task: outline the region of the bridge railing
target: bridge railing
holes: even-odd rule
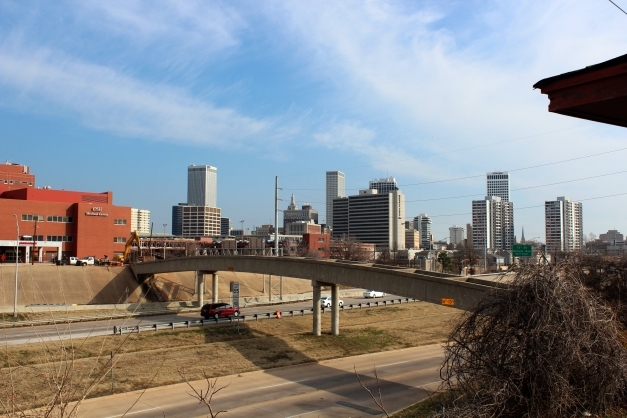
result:
[[[261,319],[275,319],[287,316],[291,317],[308,315],[313,313],[313,308],[308,309],[279,311],[264,313],[217,319],[209,319],[191,320],[175,322],[157,323],[148,325],[122,326],[114,326],[113,331],[113,335],[121,335],[135,332],[138,333],[149,331],[172,330],[179,328],[186,328],[209,325],[214,325],[220,323],[228,323],[239,326],[240,323],[253,320],[258,321]],[[398,299],[393,299],[345,305],[341,306],[340,311],[348,310],[388,306],[398,304],[419,302],[419,300],[411,298],[400,298]],[[330,312],[332,308],[323,308],[321,313]]]
[[[274,248],[240,248],[234,249],[226,248],[199,248],[195,250],[195,256],[231,256],[244,255],[251,256],[249,255],[262,256],[274,256]],[[279,256],[283,256],[283,249],[279,247]]]

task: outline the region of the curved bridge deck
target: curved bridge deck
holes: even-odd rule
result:
[[[491,286],[467,282],[464,277],[424,271],[411,268],[402,268],[368,263],[312,258],[289,257],[239,256],[191,256],[140,263],[130,266],[140,282],[150,275],[169,272],[196,271],[202,274],[216,273],[220,271],[237,271],[292,277],[312,280],[312,285],[340,285],[377,290],[433,303],[450,305],[460,309],[468,309],[476,303]]]

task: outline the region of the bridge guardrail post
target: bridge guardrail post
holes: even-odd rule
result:
[[[190,321],[188,320],[189,321],[185,321],[186,327],[187,328],[191,327],[190,326]]]
[[[113,329],[113,335],[116,335],[117,333],[117,326],[114,326]]]
[[[258,314],[255,314],[253,315],[256,321],[258,321]]]
[[[139,335],[140,331],[140,327],[138,324],[136,328],[137,328],[137,332]]]
[[[157,332],[158,328],[158,324],[156,323],[152,326],[154,327],[154,331]]]

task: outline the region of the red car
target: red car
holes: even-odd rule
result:
[[[239,316],[240,312],[239,308],[230,305],[225,303],[216,303],[212,304],[205,304],[201,309],[200,315],[206,319],[213,318],[217,319],[221,317],[235,317]]]

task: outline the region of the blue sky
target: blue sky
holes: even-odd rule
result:
[[[299,205],[311,202],[325,220],[325,170],[344,170],[348,192],[355,193],[375,177],[395,176],[407,198],[407,217],[425,213],[433,217],[432,231],[436,239],[448,236],[448,226],[470,222],[471,200],[485,195],[485,172],[509,169],[517,235],[524,226],[526,238],[544,237],[543,202],[564,195],[583,202],[584,232],[597,234],[616,228],[627,234],[627,220],[623,214],[627,195],[598,199],[591,198],[625,193],[626,130],[547,113],[548,98],[531,88],[540,79],[601,62],[626,53],[627,16],[604,0],[514,2],[510,1],[198,1],[147,2],[137,1],[0,1],[0,6],[0,154],[4,160],[29,165],[39,185],[68,190],[113,191],[115,204],[150,209],[156,232],[171,222],[171,205],[186,201],[186,168],[190,163],[218,166],[218,203],[224,215],[251,228],[274,220],[274,177],[278,175],[284,208],[293,192]],[[627,0],[616,1],[627,9]]]

